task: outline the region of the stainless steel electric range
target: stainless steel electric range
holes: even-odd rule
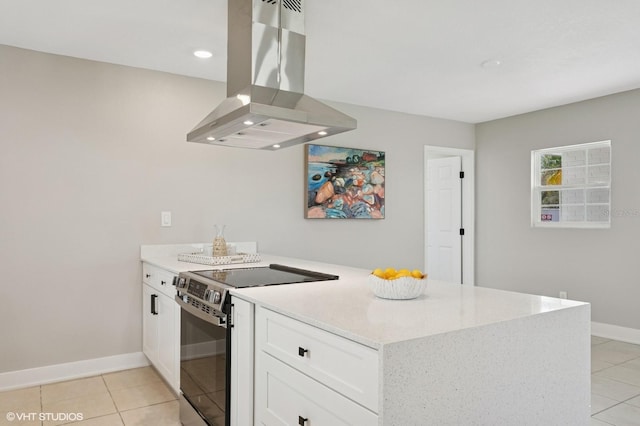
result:
[[[180,401],[180,419],[183,425],[230,426],[230,399],[231,349],[230,304],[229,289],[331,280],[337,280],[339,276],[274,264],[264,267],[256,267],[186,272],[180,273],[178,279],[176,300],[181,308]]]

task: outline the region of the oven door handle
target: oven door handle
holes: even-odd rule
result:
[[[227,328],[227,316],[222,312],[215,310],[211,309],[211,313],[207,313],[193,306],[182,298],[190,297],[187,295],[176,295],[175,300],[181,308],[182,310],[195,316],[207,322],[212,324],[223,328]]]

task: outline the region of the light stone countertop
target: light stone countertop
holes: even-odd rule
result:
[[[458,285],[428,279],[426,293],[414,300],[388,300],[377,298],[367,286],[369,270],[292,258],[261,254],[262,262],[214,266],[180,262],[175,254],[157,253],[148,254],[142,253],[142,260],[175,273],[197,270],[254,267],[277,263],[315,271],[339,275],[340,280],[237,289],[232,290],[231,294],[235,296],[376,349],[389,344],[446,333],[587,305],[583,302],[524,294],[480,287]]]
[[[367,278],[371,271],[288,258],[282,258],[279,263],[339,275],[339,280],[231,290],[230,294],[376,349],[389,344],[481,326],[586,305],[588,303],[472,286],[466,286],[428,279],[425,294],[413,300],[387,300],[376,297],[368,287]]]

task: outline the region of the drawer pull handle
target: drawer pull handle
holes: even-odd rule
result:
[[[298,418],[298,424],[301,426],[305,426],[305,425],[308,420],[307,418],[304,418],[300,416]]]
[[[158,295],[152,294],[151,297],[151,314],[156,315],[158,315],[157,306],[156,304],[157,302]]]
[[[304,357],[306,352],[307,353],[308,353],[308,349],[305,349],[301,347],[299,347],[298,350],[298,354],[300,357]]]
[[[150,278],[151,276],[151,274],[145,274],[146,279],[147,278]]]
[[[166,281],[161,281],[161,285],[165,285],[166,283]]]

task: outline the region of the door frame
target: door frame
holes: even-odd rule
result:
[[[462,213],[463,226],[465,234],[462,240],[462,257],[463,273],[462,277],[463,285],[475,285],[475,262],[474,247],[475,225],[475,150],[424,145],[424,172],[423,176],[424,186],[424,260],[425,270],[428,274],[429,267],[427,245],[428,230],[427,225],[427,175],[428,160],[434,158],[439,158],[457,156],[461,157],[464,174],[464,178],[462,181],[462,202],[463,206]]]

